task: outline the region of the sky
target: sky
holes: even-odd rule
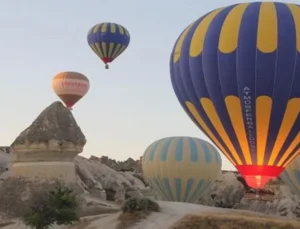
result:
[[[87,157],[91,155],[100,156],[105,155],[118,160],[124,160],[129,157],[138,159],[152,142],[161,138],[172,136],[188,136],[207,139],[185,113],[178,102],[171,85],[169,70],[169,57],[176,39],[185,27],[191,22],[208,12],[216,8],[240,2],[233,0],[212,0],[208,1],[192,0],[185,1],[181,0],[153,0],[149,1],[133,0],[121,1],[111,0],[107,1],[101,0],[53,0],[49,1],[31,0],[26,1],[16,0],[2,2],[0,9],[0,25],[1,31],[0,54],[0,94],[0,140],[0,145],[6,146],[11,144],[21,131],[30,125],[42,110],[53,102],[59,100],[52,90],[51,81],[55,74],[64,71],[74,71],[81,72],[89,78],[91,86],[87,95],[74,106],[73,114],[87,139],[87,143],[82,154]],[[114,61],[109,70],[105,70],[102,62],[92,51],[87,43],[87,32],[92,26],[102,22],[116,22],[127,28],[131,36],[131,42],[126,51]],[[223,155],[223,169],[235,169]]]

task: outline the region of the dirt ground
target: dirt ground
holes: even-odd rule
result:
[[[2,228],[12,224],[14,224],[14,222],[10,221],[0,221],[0,228]]]
[[[121,213],[118,219],[120,221],[116,229],[125,229],[129,228],[133,225],[136,224],[141,221],[148,217],[150,213],[146,214],[148,213],[139,212],[135,212],[133,213]]]
[[[203,214],[201,215],[188,215],[183,218],[169,229],[203,229],[201,228],[210,229],[255,229],[300,229],[300,221],[296,221],[280,219],[277,219],[273,217],[258,217],[253,214],[248,214],[242,215],[244,214],[233,215],[229,214],[229,215],[222,214],[216,215]]]

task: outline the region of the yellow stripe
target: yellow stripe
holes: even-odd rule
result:
[[[183,155],[183,163],[180,167],[181,170],[178,170],[178,172],[177,177],[181,179],[180,198],[181,202],[182,200],[183,202],[186,189],[188,179],[191,178],[191,171],[193,174],[192,170],[188,171],[187,170],[186,168],[190,168],[196,171],[198,166],[199,169],[199,164],[197,163],[192,163],[190,159],[190,156],[191,150],[189,142],[189,138],[185,137],[183,138],[183,148],[184,146]],[[191,139],[192,142],[195,139]]]
[[[188,153],[189,149],[187,144],[186,146],[186,139],[183,138],[183,146],[182,150],[183,156],[183,160],[181,161],[176,161],[175,158],[175,154],[177,147],[178,141],[181,139],[178,137],[172,139],[168,152],[168,155],[167,160],[164,166],[168,169],[168,176],[173,196],[176,200],[176,193],[175,178],[183,178],[180,180],[183,180],[185,175],[187,175],[182,170],[185,166],[185,158]]]
[[[110,32],[112,33],[116,33],[116,25],[112,23],[110,25]]]
[[[180,200],[183,201],[185,192],[186,191],[187,181],[189,178],[191,174],[190,175],[190,171],[186,171],[182,170],[181,172],[180,170],[176,172],[178,173],[177,176],[179,178],[181,178],[181,183],[180,196]],[[190,169],[189,163],[190,165],[190,156],[189,158],[190,152],[190,146],[188,140],[188,138],[183,138],[183,152],[184,150],[183,157],[183,163],[180,168],[183,169],[189,167]]]
[[[125,49],[126,47],[124,44],[121,49],[117,51],[115,55],[114,54],[113,59],[117,58]]]
[[[101,24],[99,24],[95,26],[93,30],[93,33],[97,33]]]
[[[175,159],[175,154],[179,138],[173,138],[169,147],[167,155],[168,155],[167,160],[163,165],[164,168],[167,176],[166,176],[169,180],[170,185],[172,193],[172,197],[175,198],[176,198],[175,193],[175,181],[174,183],[175,178],[179,176],[182,172],[183,171],[180,171],[181,166],[179,165],[183,163],[184,162],[177,162]],[[187,150],[186,149],[184,144],[183,147],[183,151]]]
[[[107,27],[108,23],[103,23],[101,27],[101,32],[106,32],[107,31]]]
[[[225,102],[227,109],[232,125],[237,137],[242,150],[245,158],[246,164],[252,164],[252,160],[249,148],[244,122],[240,100],[235,96],[228,96],[225,98]]]
[[[290,100],[289,100],[281,125],[280,129],[275,142],[268,165],[274,165],[275,161],[276,160],[280,150],[281,150],[282,146],[286,140],[299,114],[300,110],[300,98],[294,98]]]
[[[221,121],[218,115],[212,102],[207,98],[201,98],[200,101],[201,104],[206,113],[210,120],[222,139],[225,144],[228,148],[232,154],[232,155],[236,160],[238,164],[242,164],[242,162],[231,141],[225,130]]]
[[[103,54],[101,48],[100,49],[100,45],[98,42],[96,43],[95,44],[97,51],[98,55],[102,58],[103,58]]]
[[[273,52],[277,49],[278,41],[277,35],[278,31],[277,24],[277,17],[276,8],[273,2],[263,2],[261,4],[259,17],[258,24],[257,46],[258,50],[265,53],[269,53]]]
[[[228,14],[223,24],[220,35],[219,44],[219,50],[223,53],[230,53],[236,50],[238,42],[239,32],[240,27],[242,18],[245,11],[249,4],[250,3],[242,3],[233,8]]]
[[[123,27],[125,31],[125,33],[129,38],[130,35],[128,31],[128,30]]]
[[[104,57],[107,57],[107,47],[105,42],[102,42],[102,46],[103,52]]]
[[[112,42],[110,42],[109,47],[108,57],[111,57],[113,49],[114,49],[114,43]]]
[[[183,43],[186,37],[186,36],[193,25],[194,23],[190,24],[184,31],[181,35],[180,38],[179,38],[174,50],[173,63],[177,63],[179,61],[181,53]]]
[[[290,10],[293,16],[294,20],[296,33],[297,39],[297,49],[299,53],[300,51],[300,7],[294,4],[286,4],[287,6]]]
[[[185,103],[188,109],[198,123],[201,127],[207,134],[218,147],[228,159],[233,165],[237,165],[228,153],[217,139],[215,136],[205,123],[203,119],[201,117],[196,108],[191,102],[187,101]]]
[[[256,99],[256,124],[257,144],[257,164],[259,165],[263,165],[264,163],[264,159],[266,148],[270,120],[272,108],[272,100],[270,97],[266,96],[261,96],[257,98]]]
[[[173,159],[174,160],[170,160],[168,157],[167,161],[162,164],[162,165],[165,170],[167,176],[166,177],[168,178],[171,191],[172,194],[171,195],[169,194],[171,199],[171,196],[175,201],[176,197],[175,193],[176,188],[175,183],[175,179],[178,175],[180,168],[180,163],[177,162]],[[174,158],[174,152],[176,151],[174,151],[167,154],[173,157],[172,158]],[[165,187],[167,188],[166,185]]]
[[[283,155],[278,164],[278,166],[282,166],[282,165],[288,156],[290,156],[290,155],[293,151],[298,145],[300,142],[300,132],[299,132],[288,148]]]
[[[190,52],[190,56],[192,57],[196,57],[202,53],[203,49],[204,42],[207,31],[212,21],[223,8],[220,8],[212,12],[202,19],[202,20],[199,24],[194,33],[191,41]]]
[[[289,164],[289,163],[293,161],[300,153],[300,149],[296,151],[295,153],[283,166],[285,169]]]
[[[91,44],[91,47],[94,52],[99,56],[98,50],[97,49],[95,45],[93,44]]]
[[[170,151],[170,149],[168,155],[169,157],[170,154],[171,158],[168,157],[166,165],[165,167],[167,170],[168,177],[170,185],[172,191],[172,195],[175,200],[176,198],[176,193],[175,178],[180,177],[179,173],[180,174],[182,174],[182,171],[180,171],[182,167],[183,164],[184,166],[184,161],[179,161],[178,163],[175,159],[175,154],[176,150]],[[183,152],[185,152],[188,150],[184,140],[183,141]],[[178,144],[179,138],[175,138],[171,141],[176,145]]]
[[[121,48],[121,44],[117,44],[117,45],[111,57],[114,59],[117,54]]]
[[[124,30],[122,26],[120,25],[118,25],[119,30],[120,34],[124,35],[122,34],[124,34]]]

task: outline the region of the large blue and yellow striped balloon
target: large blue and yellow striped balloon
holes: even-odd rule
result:
[[[300,200],[300,155],[298,155],[288,166],[280,176],[280,177],[286,185],[288,185],[290,188],[298,197]]]
[[[195,21],[184,30],[176,42],[170,60],[170,70],[172,83],[175,93],[183,108],[194,122],[214,143],[232,163],[245,178],[248,184],[253,187],[262,187],[270,178],[278,176],[289,163],[299,152],[298,147],[300,143],[300,28],[300,7],[294,4],[271,2],[255,2],[238,4],[214,10]]]
[[[124,52],[124,51],[128,46],[130,42],[130,35],[127,29],[121,25],[114,23],[102,23],[94,26],[89,30],[87,38],[88,43],[91,48],[96,54],[105,64],[108,70],[108,63],[110,63]]]
[[[152,188],[158,192],[165,200],[180,202],[195,202],[200,197],[203,192],[211,183],[217,179],[221,172],[222,161],[219,152],[210,144],[206,141],[190,137],[169,137],[153,142],[146,150],[142,159],[142,167],[144,176]]]

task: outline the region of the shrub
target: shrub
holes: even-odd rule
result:
[[[40,193],[36,197],[28,207],[25,212],[22,219],[24,223],[32,228],[39,229],[45,229],[51,226],[56,223],[58,225],[67,225],[79,220],[78,211],[78,206],[76,196],[72,189],[69,188],[60,183],[56,183],[54,189],[49,191],[45,193]]]
[[[127,199],[122,207],[122,210],[125,214],[125,212],[129,212],[132,213],[137,211],[148,212],[159,212],[160,210],[160,206],[154,201],[148,198],[142,197],[132,197],[128,199]]]

